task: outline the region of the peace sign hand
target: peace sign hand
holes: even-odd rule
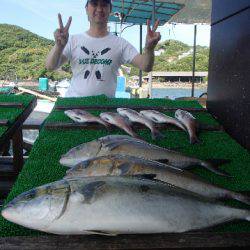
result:
[[[73,17],[69,17],[69,18],[65,27],[64,28],[61,15],[59,12],[58,17],[59,25],[59,29],[57,29],[54,33],[55,41],[57,46],[62,49],[65,47],[68,41],[69,33],[69,28],[71,24],[72,18]]]
[[[145,48],[150,50],[154,50],[155,47],[161,38],[160,32],[156,32],[158,26],[160,21],[159,22],[159,18],[155,23],[152,29],[150,27],[150,20],[147,20],[147,28],[146,43]]]

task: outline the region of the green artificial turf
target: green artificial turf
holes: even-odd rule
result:
[[[0,94],[0,102],[11,102],[11,103],[15,102],[19,103],[23,103],[23,107],[21,108],[13,107],[9,108],[5,107],[0,107],[0,119],[5,119],[9,120],[9,126],[11,126],[19,115],[20,115],[27,106],[34,98],[34,96],[28,95],[17,96],[13,95],[6,95],[2,94],[1,96]],[[3,126],[1,127],[0,128],[0,137],[8,128],[8,126]]]
[[[147,129],[141,129],[136,132],[147,141],[163,147],[177,148],[184,153],[202,159],[212,159],[216,158],[223,159],[230,159],[231,162],[220,167],[235,177],[227,178],[216,175],[207,170],[198,167],[191,171],[211,182],[236,191],[248,191],[250,186],[249,180],[250,174],[249,166],[250,164],[250,154],[228,135],[224,132],[220,131],[202,131],[199,136],[202,143],[190,146],[187,134],[182,131],[176,131],[160,130],[166,137],[162,140],[152,141],[149,130]],[[61,129],[52,130],[43,128],[30,154],[29,158],[7,198],[4,203],[6,204],[19,194],[32,188],[61,179],[65,174],[67,168],[59,164],[60,156],[73,147],[100,137],[110,134],[105,128],[96,130],[78,129],[70,129],[65,130]],[[172,101],[161,99],[114,99],[110,100],[103,96],[98,97],[59,99],[55,105],[71,105],[75,104],[84,105],[115,105],[122,105],[126,104],[137,105],[160,106],[183,107],[200,107],[199,103],[192,101]],[[32,236],[44,234],[38,231],[30,230],[7,221],[0,216],[0,236],[32,235]],[[250,223],[245,221],[238,221],[224,224],[216,227],[212,231],[219,232],[250,232]],[[45,122],[70,121],[64,114],[63,111],[56,111],[54,110]],[[193,113],[198,120],[205,123],[218,124],[208,113]],[[227,201],[226,204],[232,205],[237,207],[248,208],[248,206],[236,201]],[[111,134],[126,134],[119,129],[114,129]],[[98,114],[101,112],[94,109],[93,114]],[[170,111],[169,115],[174,115]]]

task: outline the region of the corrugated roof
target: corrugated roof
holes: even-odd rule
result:
[[[185,6],[184,8],[183,8],[171,18],[169,22],[179,23],[192,24],[210,24],[211,22],[211,16],[212,0],[173,0],[173,2],[186,5]]]
[[[112,13],[113,13],[110,17],[109,21],[114,22],[118,22],[136,24],[146,24],[146,19],[152,19],[153,2],[149,0],[133,1],[135,0],[114,0],[113,3]],[[161,0],[161,1],[157,0],[155,4],[155,18],[160,20],[160,25],[164,24],[174,16],[177,12],[181,10],[184,6],[183,4],[166,1]]]
[[[211,12],[212,0],[156,0],[156,18],[159,18],[161,21],[160,26],[167,22],[172,23],[198,24],[197,23],[207,24],[211,24]],[[124,23],[142,24],[146,24],[146,19],[151,19],[152,15],[152,11],[153,7],[152,0],[147,1],[121,0],[113,0],[113,14],[110,18],[110,22],[120,22],[122,17]]]

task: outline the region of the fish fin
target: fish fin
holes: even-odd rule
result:
[[[118,166],[118,170],[119,168],[121,170],[121,174],[119,175],[126,175],[127,173],[130,169],[131,165],[127,162],[128,163],[124,163]]]
[[[156,178],[158,176],[155,174],[135,174],[137,175],[133,175],[133,177],[141,179],[147,179],[152,180]]]
[[[168,164],[169,162],[169,160],[167,159],[158,159],[156,160],[155,161],[165,164]]]
[[[151,120],[156,123],[160,123],[159,122],[155,117],[150,117],[150,121]]]
[[[103,144],[105,145],[103,146],[107,148],[111,151],[117,148],[123,144],[124,144],[124,141],[114,141],[116,142],[107,143]]]
[[[93,234],[97,235],[110,236],[117,236],[117,233],[113,232],[110,232],[98,230],[87,230],[83,232],[86,232],[86,234]]]

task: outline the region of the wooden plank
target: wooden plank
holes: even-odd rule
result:
[[[185,107],[187,108],[179,107],[169,107],[149,106],[144,106],[124,105],[118,105],[120,106],[114,105],[108,105],[110,106],[104,105],[95,105],[97,106],[89,105],[71,105],[65,106],[59,105],[54,108],[56,110],[67,110],[74,109],[93,110],[113,110],[119,108],[130,108],[136,110],[149,110],[168,111],[175,111],[178,109],[180,109],[192,112],[207,112],[207,109],[203,108],[191,108]]]
[[[90,130],[106,129],[103,125],[95,123],[86,123],[62,122],[49,122],[43,126],[47,129],[92,129]],[[223,131],[223,127],[219,125],[200,124],[200,130],[209,131]],[[173,125],[169,124],[155,124],[156,128],[161,130],[162,129],[173,131],[180,131],[181,129]],[[148,129],[147,127],[142,124],[136,124],[136,123],[131,126],[134,130]],[[109,130],[113,130],[118,128],[112,125]]]
[[[8,126],[9,124],[9,120],[5,119],[0,119],[0,126]]]
[[[0,102],[0,108],[13,108],[11,107],[16,108],[23,108],[23,103],[13,102]]]
[[[0,156],[0,164],[13,164],[13,156]],[[28,156],[23,156],[24,160],[27,160],[28,158]]]
[[[19,173],[21,170],[24,163],[23,158],[23,139],[22,130],[20,127],[13,136],[12,140],[13,142],[13,166],[16,173]]]
[[[37,99],[35,98],[34,98],[18,117],[17,117],[12,126],[10,126],[7,130],[0,138],[0,151],[4,146],[12,137],[18,129],[23,123],[27,118],[35,107],[37,103]]]
[[[0,199],[5,199],[10,191],[12,187],[15,182],[15,179],[8,179],[10,180],[0,181]],[[1,250],[1,246],[0,248]]]
[[[0,179],[1,181],[6,180],[11,180],[16,178],[18,174],[14,169],[13,164],[13,156],[9,156],[11,157],[0,157]],[[27,156],[23,156],[24,160],[25,160],[29,157]]]
[[[228,248],[237,247],[246,247],[250,245],[250,233],[223,233],[201,232],[195,233],[150,234],[146,235],[121,235],[113,237],[101,236],[58,236],[54,235],[34,237],[25,236],[0,238],[0,249],[6,249],[4,250],[15,249],[29,250],[32,249],[47,249],[45,250],[58,249],[62,250],[66,249],[70,250],[72,249],[76,250],[81,249],[90,250],[111,249],[109,250],[134,249],[162,249],[185,248],[193,249],[198,248],[210,248],[214,247],[217,248],[224,247]]]
[[[57,98],[53,97],[50,97],[43,94],[40,94],[39,92],[32,90],[21,87],[18,87],[18,91],[19,90],[25,93],[28,93],[40,98],[49,100],[54,102],[58,99]]]
[[[2,156],[8,156],[9,154],[10,147],[11,143],[10,145],[10,140],[6,141],[5,143],[2,147],[1,149],[0,147],[0,154],[2,154]]]

